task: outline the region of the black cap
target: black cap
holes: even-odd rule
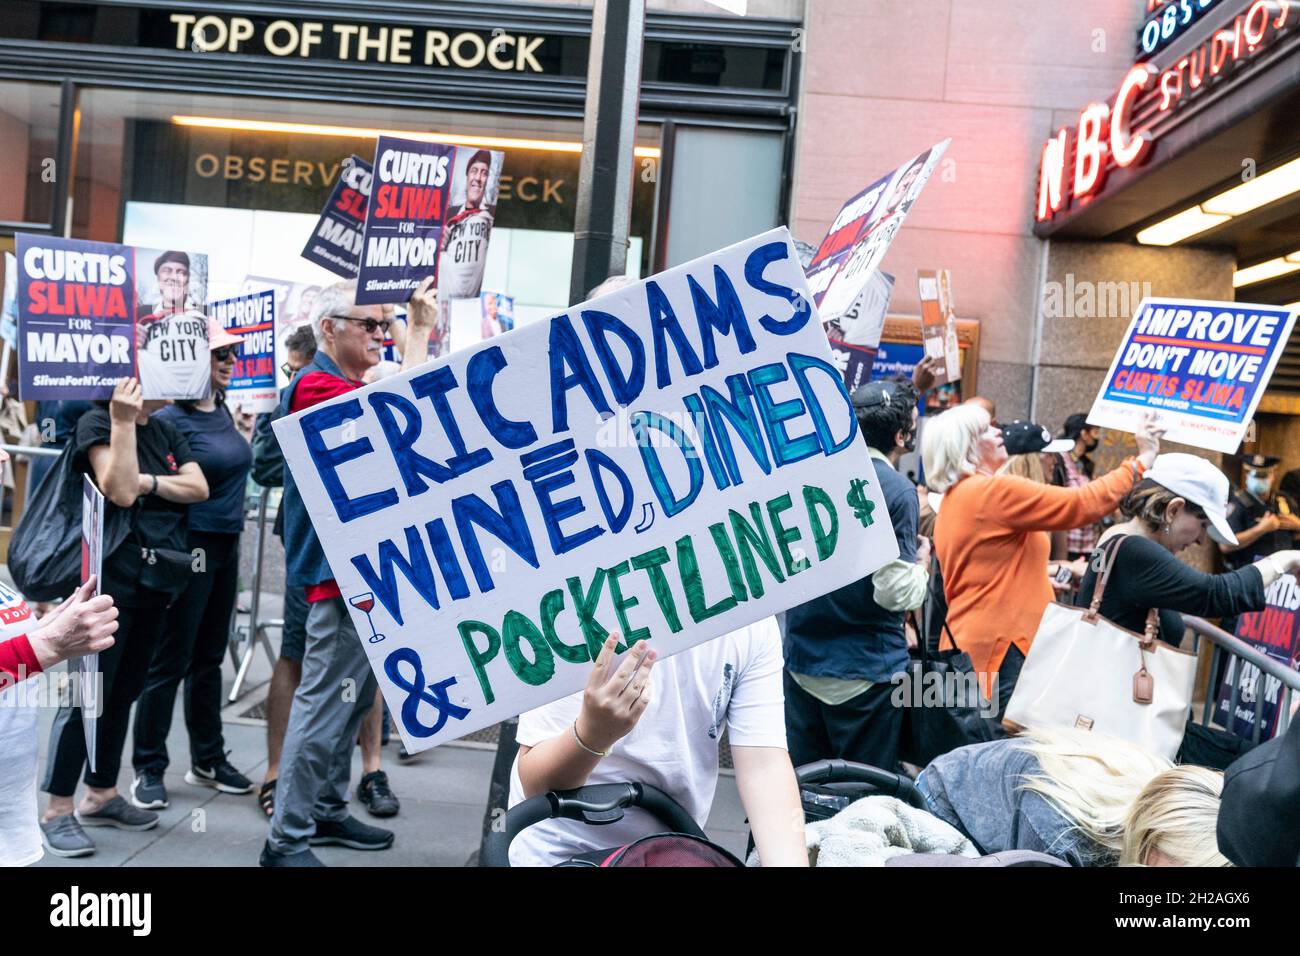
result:
[[[1259,454],[1240,455],[1239,457],[1242,463],[1247,467],[1254,469],[1264,469],[1273,467],[1279,463],[1281,459],[1278,457]]]
[[[180,251],[164,251],[155,261],[154,270],[156,275],[163,265],[170,262],[181,264],[187,269],[187,271],[191,269],[190,259],[187,253]]]
[[[889,406],[901,400],[897,394],[895,383],[888,381],[873,381],[863,385],[854,391],[851,397],[851,403],[855,409],[872,407],[884,405]]]
[[[1053,452],[1063,452],[1074,449],[1074,439],[1061,438],[1054,441],[1048,429],[1040,425],[1022,420],[1016,420],[1001,426],[1004,445],[1009,455],[1020,455],[1046,451]]]
[[[1087,420],[1087,414],[1083,413],[1074,413],[1066,419],[1061,432],[1061,437],[1073,440],[1077,440],[1083,431],[1089,427]]]

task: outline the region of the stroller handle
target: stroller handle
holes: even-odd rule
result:
[[[830,783],[862,783],[871,785],[882,794],[897,798],[917,808],[926,809],[924,797],[909,778],[899,774],[868,765],[840,759],[824,759],[797,768],[796,775],[800,785],[812,785]]]
[[[671,832],[706,838],[706,834],[686,810],[665,793],[652,785],[639,783],[592,784],[572,790],[552,791],[528,799],[510,809],[506,815],[504,832],[490,834],[480,865],[486,867],[509,867],[508,848],[518,834],[534,824],[550,819],[569,819],[595,826],[606,825],[622,819],[628,807],[639,807],[649,812]]]

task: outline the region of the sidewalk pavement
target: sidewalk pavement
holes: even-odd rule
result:
[[[397,756],[399,742],[395,733],[383,753],[383,766],[402,805],[399,816],[375,821],[354,797],[351,811],[361,820],[392,829],[397,835],[392,849],[367,853],[335,847],[314,848],[322,861],[331,866],[464,866],[479,844],[496,745],[451,742],[400,763]],[[189,768],[188,743],[179,696],[167,748],[172,762],[164,778],[171,803],[155,829],[138,833],[98,827],[87,831],[99,848],[93,856],[67,860],[47,854],[38,866],[255,866],[267,832],[267,822],[256,802],[256,792],[238,797],[186,784],[183,778]],[[266,765],[265,726],[261,721],[239,716],[263,698],[271,664],[259,648],[239,701],[226,709],[225,736],[231,762],[259,786]],[[712,839],[742,857],[748,835],[733,775],[724,770],[706,829]],[[40,717],[41,769],[43,773],[54,710],[43,707]],[[129,734],[118,788],[128,796],[132,777]],[[280,596],[263,593],[262,621],[279,617]],[[225,694],[233,684],[234,668],[228,655],[223,670]],[[354,788],[362,773],[359,749],[354,754],[352,780]],[[271,643],[278,646],[279,630],[270,630]]]

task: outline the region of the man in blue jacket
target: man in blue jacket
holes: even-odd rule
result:
[[[904,624],[905,613],[922,605],[926,594],[930,548],[928,539],[918,537],[919,504],[915,486],[896,470],[898,459],[915,448],[918,394],[911,382],[895,380],[868,383],[855,391],[851,398],[897,538],[899,557],[862,580],[787,611],[785,622],[785,709],[790,756],[795,767],[821,759],[838,757],[893,771],[898,760],[905,711],[892,705],[892,677],[908,667],[908,648]]]

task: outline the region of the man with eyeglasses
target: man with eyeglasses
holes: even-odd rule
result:
[[[374,704],[377,685],[364,651],[289,468],[283,470],[283,500],[287,588],[303,588],[309,606],[300,682],[293,699],[281,755],[271,828],[259,862],[266,867],[311,867],[323,865],[309,846],[338,845],[361,850],[381,850],[393,845],[393,831],[364,824],[348,813],[347,798],[353,744],[366,711]],[[283,392],[277,417],[296,413],[361,387],[366,371],[380,361],[390,324],[381,305],[358,306],[355,279],[324,288],[313,305],[312,322],[318,345],[317,353]],[[431,276],[423,281],[408,304],[408,330],[403,372],[426,361],[427,344],[438,313],[436,290]],[[343,687],[353,688],[356,694],[343,694]]]

